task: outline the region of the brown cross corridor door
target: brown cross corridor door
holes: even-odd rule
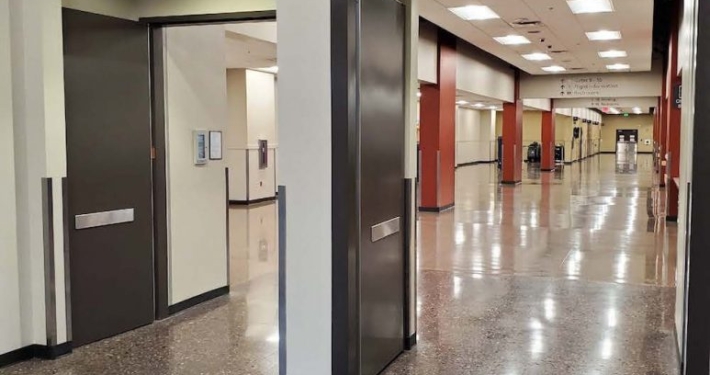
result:
[[[404,244],[403,239],[404,219],[404,42],[405,9],[402,4],[394,0],[366,0],[361,2],[361,18],[360,103],[361,125],[360,138],[361,240],[360,264],[361,280],[361,375],[373,375],[379,373],[404,350]]]
[[[74,345],[79,346],[121,333],[152,322],[154,318],[153,280],[150,99],[149,70],[149,35],[147,27],[136,22],[67,9],[63,9],[65,95],[66,103],[68,197],[72,327]]]

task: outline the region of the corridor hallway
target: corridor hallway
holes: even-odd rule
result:
[[[399,357],[384,374],[457,375],[648,375],[677,374],[673,326],[675,259],[675,230],[649,216],[658,205],[658,193],[652,189],[651,156],[640,156],[636,172],[629,172],[631,165],[616,166],[614,155],[602,155],[549,174],[530,169],[521,187],[499,186],[494,164],[458,168],[456,209],[439,214],[420,213],[419,235],[419,339],[416,349]],[[277,211],[275,202],[261,205],[230,208],[231,293],[167,319],[125,334],[77,349],[74,353],[53,361],[35,360],[0,369],[1,375],[134,375],[191,375],[195,374],[278,375],[277,296]]]
[[[652,189],[652,156],[639,154],[638,164],[616,164],[614,155],[599,155],[548,174],[529,167],[521,185],[516,187],[498,185],[496,166],[483,165],[458,168],[456,176],[456,208],[440,214],[421,213],[419,223],[419,335],[416,349],[400,357],[385,374],[573,375],[611,374],[615,375],[676,374],[677,358],[674,339],[675,226],[666,228],[664,220],[652,217],[660,205],[659,191]]]

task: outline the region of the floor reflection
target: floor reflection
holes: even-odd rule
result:
[[[439,214],[421,213],[418,222],[419,291],[419,345],[393,363],[385,374],[459,375],[585,374],[677,374],[673,315],[676,229],[655,218],[663,211],[663,192],[653,187],[651,156],[638,156],[634,174],[619,168],[614,155],[601,155],[543,174],[532,165],[526,166],[523,183],[515,187],[499,185],[496,165],[467,166],[456,171],[456,208]],[[207,303],[160,322],[86,347],[56,361],[35,360],[0,370],[3,375],[187,374],[278,374],[277,294],[278,226],[276,203],[230,208],[230,295]]]
[[[677,374],[677,362],[674,338],[675,228],[656,218],[663,209],[663,193],[653,186],[652,156],[641,155],[633,162],[618,163],[614,155],[600,155],[575,164],[563,166],[553,173],[540,173],[535,165],[526,165],[523,184],[515,187],[499,185],[496,168],[483,165],[457,169],[456,208],[441,214],[420,213],[418,236],[420,313],[419,318],[419,346],[396,361],[385,374]]]
[[[122,335],[80,348],[71,354],[54,361],[34,360],[0,370],[1,375],[133,375],[186,375],[203,374],[270,375],[278,374],[278,305],[277,280],[278,255],[277,204],[273,202],[248,207],[232,205],[229,212],[230,257],[229,262],[231,295],[213,300],[167,319]]]

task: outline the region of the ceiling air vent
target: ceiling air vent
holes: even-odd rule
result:
[[[511,25],[511,26],[520,28],[523,27],[537,27],[542,25],[542,21],[531,20],[526,18],[522,18],[514,21]]]
[[[573,71],[585,70],[587,68],[579,67],[574,67],[572,68],[567,69]]]
[[[560,54],[569,52],[566,50],[551,50],[553,51],[549,51],[549,53],[556,54]]]

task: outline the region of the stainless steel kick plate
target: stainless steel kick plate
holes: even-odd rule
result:
[[[124,209],[100,212],[78,215],[75,216],[75,229],[79,230],[124,223],[133,222],[134,220],[134,208]]]
[[[400,216],[392,219],[378,224],[371,227],[371,241],[376,242],[384,238],[394,234],[400,231]]]

